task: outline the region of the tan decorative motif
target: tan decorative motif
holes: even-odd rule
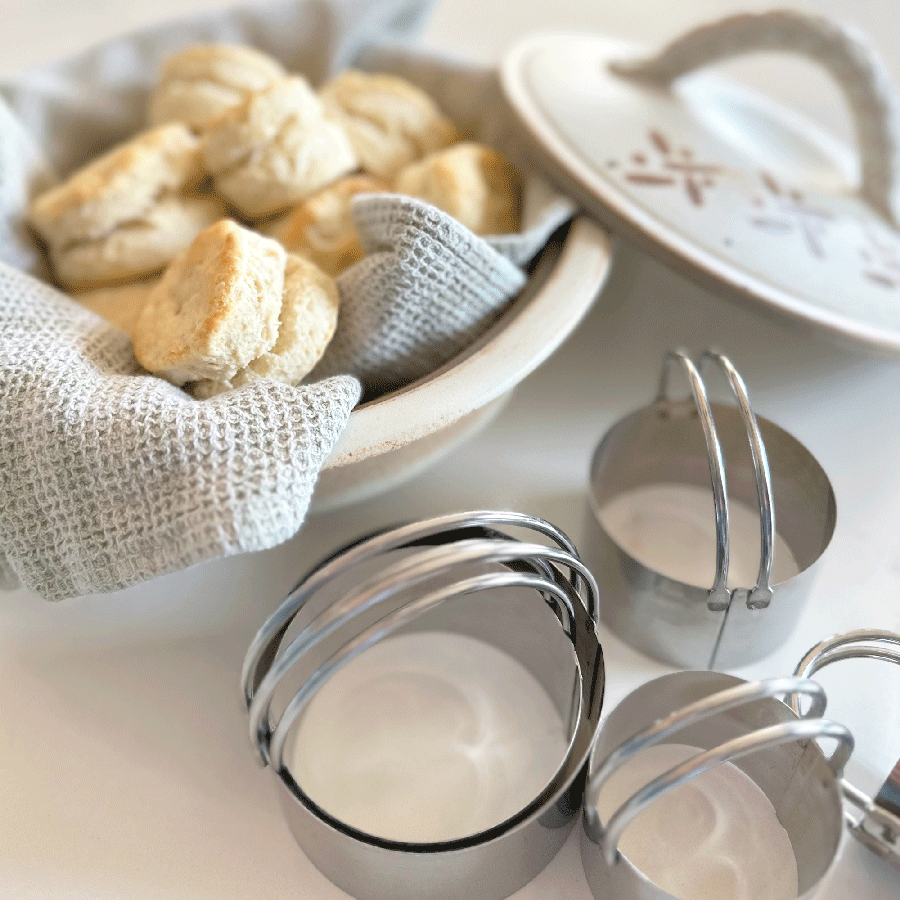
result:
[[[757,196],[753,198],[754,205],[764,210],[763,214],[751,217],[750,221],[754,226],[773,234],[801,233],[811,254],[820,258],[826,255],[821,242],[827,228],[827,222],[834,218],[831,213],[811,206],[805,202],[801,191],[794,189],[784,189],[770,173],[760,172],[760,179],[772,198],[767,200]],[[769,212],[769,208],[774,208],[774,213]]]
[[[621,177],[627,182],[642,186],[683,188],[690,202],[696,206],[703,206],[708,190],[720,186],[722,176],[734,176],[764,188],[748,198],[753,208],[749,218],[750,224],[761,231],[773,235],[793,235],[801,237],[812,257],[823,260],[829,257],[825,240],[830,226],[838,220],[835,214],[810,202],[801,190],[783,185],[769,172],[762,170],[752,173],[745,173],[723,165],[697,162],[693,150],[688,147],[677,147],[660,129],[654,128],[646,133],[651,150],[642,149],[632,152],[628,157]],[[859,250],[862,261],[860,276],[881,287],[892,290],[900,289],[900,244],[874,232],[864,221],[857,221],[864,237],[864,243]],[[611,158],[606,165],[610,169],[618,168],[623,163]],[[725,247],[733,247],[733,238],[725,237]]]
[[[860,251],[864,264],[862,275],[879,286],[891,289],[900,288],[900,255],[896,244],[887,241],[879,237],[867,227],[863,226],[866,244]]]
[[[661,130],[653,129],[648,132],[648,139],[655,152],[651,161],[645,153],[638,151],[632,154],[629,161],[633,169],[624,173],[624,178],[631,183],[654,186],[683,186],[690,201],[698,207],[704,204],[704,191],[715,186],[717,177],[726,174],[729,170],[716,164],[700,163],[695,160],[693,150],[688,147],[675,148]]]

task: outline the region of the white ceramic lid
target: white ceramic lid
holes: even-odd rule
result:
[[[606,226],[716,292],[758,301],[859,342],[900,353],[900,240],[895,209],[898,151],[896,101],[879,64],[860,38],[828,22],[792,12],[738,15],[690,33],[648,60],[641,48],[592,35],[547,35],[530,38],[510,51],[502,65],[503,90],[549,172]],[[824,66],[844,91],[857,130],[861,159],[795,112],[711,73],[691,71],[740,52],[774,49],[800,53]]]

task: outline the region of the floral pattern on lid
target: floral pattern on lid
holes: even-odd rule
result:
[[[877,209],[852,182],[852,159],[847,149],[800,116],[759,95],[706,71],[663,85],[616,72],[617,63],[642,55],[632,46],[600,37],[563,35],[532,38],[513,50],[504,62],[502,74],[508,100],[537,143],[549,170],[581,199],[602,222],[670,265],[675,265],[722,294],[759,300],[777,309],[864,342],[900,353],[900,234],[883,206]]]

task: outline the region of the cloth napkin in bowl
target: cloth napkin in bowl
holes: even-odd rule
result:
[[[443,213],[417,200],[385,195],[357,198],[354,213],[367,256],[339,278],[342,309],[334,342],[309,383],[298,388],[262,381],[201,402],[138,368],[126,336],[43,281],[43,257],[24,223],[24,208],[35,191],[145,126],[146,98],[162,59],[181,45],[214,41],[252,44],[316,83],[351,63],[403,75],[423,85],[467,131],[516,157],[512,132],[498,131],[492,92],[499,90],[494,74],[387,46],[412,32],[427,6],[422,0],[298,0],[225,11],[119,38],[60,65],[30,71],[0,87],[0,497],[0,587],[22,583],[50,600],[114,590],[218,556],[272,547],[293,535],[302,524],[317,476],[361,395],[361,381],[372,393],[406,384],[446,363],[488,327],[527,279],[522,268],[574,211],[572,202],[551,190],[537,173],[525,167],[527,187],[522,233],[482,239]]]

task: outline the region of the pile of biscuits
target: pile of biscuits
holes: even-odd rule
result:
[[[286,72],[277,61],[247,46],[196,45],[177,53],[165,62],[149,103],[150,128],[104,154],[31,202],[27,218],[46,246],[56,280],[78,300],[122,328],[132,337],[136,358],[143,367],[204,398],[264,376],[296,385],[320,359],[337,326],[339,299],[334,277],[364,256],[351,217],[351,199],[360,193],[395,192],[420,198],[444,210],[477,234],[503,234],[519,230],[522,186],[517,171],[499,152],[465,140],[427,94],[398,77],[345,70],[316,93],[303,77]]]

